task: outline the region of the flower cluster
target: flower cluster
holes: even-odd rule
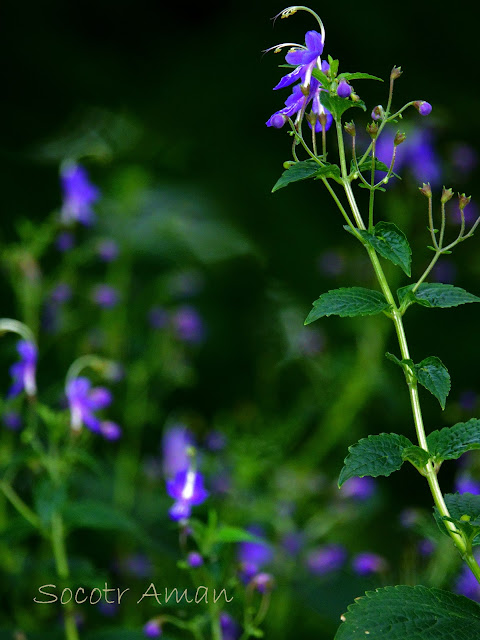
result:
[[[321,60],[324,44],[324,34],[313,30],[306,33],[305,38],[305,45],[284,43],[272,48],[278,51],[285,47],[291,47],[286,56],[286,63],[296,66],[294,70],[283,77],[273,90],[277,90],[289,86],[300,80],[293,88],[292,93],[285,102],[285,107],[274,113],[265,124],[270,127],[281,128],[287,120],[296,114],[295,125],[301,123],[308,105],[312,102],[312,108],[308,118],[310,126],[314,123],[315,131],[319,132],[328,130],[333,120],[332,114],[321,104],[320,93],[324,90],[320,81],[313,77],[315,67],[325,73],[329,70],[329,63]]]
[[[79,431],[83,425],[84,425],[94,433],[98,433],[108,440],[115,440],[119,438],[121,434],[121,429],[116,423],[109,421],[99,419],[94,413],[111,405],[112,397],[109,391],[103,387],[98,387],[92,388],[90,380],[84,377],[76,377],[69,381],[66,388],[66,394],[70,410],[71,418],[71,426],[74,431]]]

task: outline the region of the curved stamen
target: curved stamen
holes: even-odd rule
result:
[[[307,48],[305,45],[301,45],[296,43],[282,43],[268,48],[262,51],[264,53],[271,52],[269,51],[275,50],[275,53],[280,52],[282,48],[287,47],[293,47],[297,49],[302,49],[307,50]]]
[[[303,10],[309,13],[314,16],[317,21],[319,25],[322,38],[322,41],[325,42],[325,29],[323,23],[318,14],[308,7],[304,6],[298,6],[294,5],[286,8],[278,14],[273,18],[274,22],[278,17],[285,18],[287,18],[294,14],[299,10]]]

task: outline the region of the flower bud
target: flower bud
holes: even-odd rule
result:
[[[472,196],[466,197],[466,195],[464,194],[458,194],[459,202],[459,207],[462,212],[469,203],[470,203],[471,197]]]
[[[348,98],[352,92],[352,87],[343,79],[342,79],[339,84],[337,90],[337,95],[340,97],[344,98]]]
[[[356,135],[356,130],[354,122],[352,121],[353,122],[345,123],[344,126],[345,131],[353,137]]]
[[[352,89],[352,93],[350,95],[351,100],[354,102],[359,102],[361,100],[359,96],[355,93],[354,93]]]
[[[426,116],[430,114],[432,110],[432,108],[431,104],[425,101],[418,100],[420,101],[414,101],[414,106],[422,116]]]
[[[432,198],[432,193],[430,185],[430,183],[423,183],[423,187],[419,187],[420,192],[428,198]]]
[[[398,67],[394,66],[391,72],[390,77],[393,80],[395,80],[399,78],[402,73],[401,68],[402,67]]]
[[[394,139],[394,146],[397,146],[401,144],[405,141],[406,137],[406,134],[402,132],[397,132]]]
[[[287,170],[288,169],[293,166],[293,165],[297,163],[294,161],[285,161],[283,164],[283,168]]]
[[[201,554],[195,551],[191,551],[187,556],[187,564],[192,568],[196,568],[201,567],[204,563],[203,556],[202,558]]]
[[[377,138],[378,133],[378,127],[377,123],[373,122],[369,124],[368,124],[366,128],[367,133],[369,134],[372,139],[372,140]]]
[[[377,105],[372,111],[371,116],[374,121],[378,120],[383,119],[384,115],[384,110],[382,106],[381,105]]]
[[[148,638],[154,638],[162,636],[162,631],[160,623],[156,620],[151,620],[144,625],[143,630],[144,635]]]
[[[443,204],[444,204],[450,200],[453,196],[453,192],[451,188],[447,189],[444,187],[442,191],[441,202]]]

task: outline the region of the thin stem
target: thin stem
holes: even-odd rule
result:
[[[310,156],[313,159],[321,166],[323,166],[323,164],[314,153],[313,153],[305,142],[302,135],[297,129],[290,117],[289,119],[289,123],[294,134],[296,139],[299,141]]]
[[[35,528],[43,532],[43,527],[39,517],[34,512],[20,497],[9,483],[3,480],[0,484],[0,488],[6,497],[19,513]]]
[[[326,187],[346,221],[348,225],[356,237],[361,241],[361,237],[358,233],[357,230],[351,221],[348,215],[333,189],[327,179],[323,176],[322,180]]]
[[[51,538],[52,548],[58,576],[63,580],[69,579],[69,568],[65,545],[65,534],[62,516],[58,513],[53,513],[51,521]],[[70,602],[65,605],[65,630],[66,640],[78,640],[79,638],[77,627],[74,614],[74,610]]]
[[[374,201],[375,189],[374,190],[375,184],[375,146],[376,148],[375,139],[372,142],[372,155],[371,178],[371,187],[369,197],[369,220],[368,229],[372,233],[374,224],[373,221]]]
[[[437,242],[436,235],[433,222],[433,212],[432,197],[428,197],[428,211],[429,225],[432,241],[434,248],[438,250],[439,246]]]

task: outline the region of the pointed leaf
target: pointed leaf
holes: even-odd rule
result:
[[[431,457],[428,451],[426,451],[420,447],[415,445],[410,446],[412,447],[407,447],[403,450],[402,455],[403,460],[411,463],[415,467],[419,470],[423,469],[427,464]]]
[[[410,290],[416,285],[410,285],[398,289],[397,293],[400,303],[408,305],[415,302],[423,306],[430,307],[448,308],[471,302],[480,302],[480,298],[468,292],[463,289],[449,284],[435,283],[422,283],[414,293]]]
[[[360,287],[352,287],[333,290],[321,295],[313,304],[313,308],[305,320],[306,325],[324,316],[337,315],[341,317],[349,317],[370,315],[374,315],[386,310],[390,306],[381,292]]]
[[[348,448],[349,453],[344,461],[344,466],[340,474],[338,482],[339,488],[348,478],[369,476],[373,477],[382,476],[388,476],[395,471],[400,469],[404,461],[403,453],[405,449],[413,446],[410,440],[404,436],[393,433],[389,434],[384,433],[377,435],[371,435]]]
[[[217,530],[215,534],[215,542],[228,543],[251,542],[259,544],[267,545],[265,540],[245,530],[238,527],[223,526]]]
[[[406,236],[395,224],[387,222],[379,222],[374,228],[374,233],[372,234],[366,231],[359,230],[359,232],[366,241],[383,257],[389,260],[394,264],[401,267],[408,277],[411,275],[411,258],[412,252]]]
[[[351,80],[366,79],[374,80],[383,82],[384,80],[380,78],[367,73],[357,72],[345,72],[338,75],[339,80],[343,78],[349,81]]]
[[[428,390],[437,398],[443,410],[444,409],[446,400],[450,390],[451,385],[450,376],[448,371],[439,358],[432,356],[423,360],[418,364],[414,365],[414,372],[418,382],[424,386]]]
[[[363,173],[371,170],[373,162],[371,156],[363,161],[359,166],[359,170]],[[374,165],[376,170],[384,172],[389,172],[389,167],[384,163],[377,158],[375,158]],[[350,174],[356,173],[357,169],[354,161],[352,159],[350,167]],[[392,175],[401,180],[402,179],[399,175],[392,171]]]
[[[458,459],[464,453],[470,450],[480,449],[480,419],[473,418],[465,423],[458,423],[451,427],[447,427],[433,432],[428,435],[427,440],[428,448],[435,462],[441,462],[444,460]]]
[[[314,160],[310,159],[302,162],[296,162],[283,172],[283,173],[272,189],[272,193],[294,182],[296,182],[310,178],[321,178],[319,177],[338,179],[340,178],[340,170],[338,166],[333,164],[326,164],[322,166]]]
[[[440,531],[446,535],[450,535],[445,525],[445,519],[451,522],[469,538],[474,546],[480,544],[480,496],[469,493],[456,494],[447,494],[444,496],[445,502],[451,517],[449,518],[441,516],[436,507],[434,507],[434,516]]]
[[[335,636],[335,640],[357,640],[361,638],[371,640],[471,640],[480,637],[480,605],[465,597],[443,590],[421,586],[402,586],[387,587],[368,592],[363,597],[357,598],[354,604],[350,605]]]

